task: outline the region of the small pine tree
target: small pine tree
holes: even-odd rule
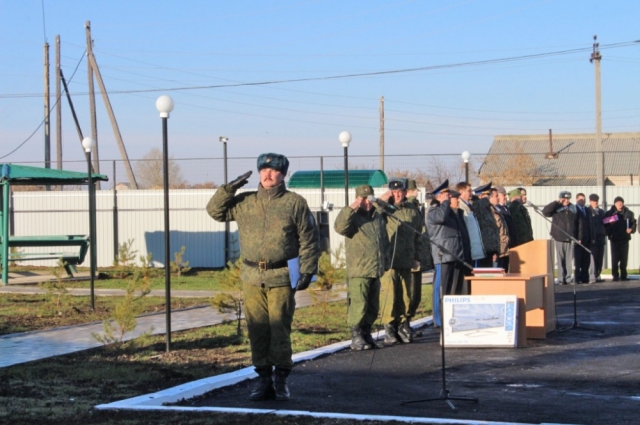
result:
[[[242,287],[241,277],[240,279],[242,259],[237,250],[230,253],[230,258],[225,269],[218,274],[218,281],[222,291],[211,298],[210,301],[211,305],[222,313],[234,313],[236,317],[237,329],[237,335],[241,342],[243,338],[242,317],[244,299]],[[231,246],[236,246],[235,241],[232,240]]]
[[[341,243],[335,250],[328,252],[323,252],[319,258],[318,267],[318,272],[314,288],[323,292],[311,291],[310,293],[313,303],[319,305],[322,310],[322,318],[324,318],[328,308],[329,302],[336,300],[339,295],[333,288],[335,283],[341,278],[344,272],[345,263],[344,256],[344,245]]]
[[[335,250],[327,252],[326,251],[321,254],[318,264],[318,272],[315,287],[321,290],[327,290],[332,288],[341,275],[346,263],[344,257],[344,244],[341,243]]]
[[[118,250],[118,254],[113,263],[114,268],[115,268],[119,278],[123,279],[132,274],[135,266],[135,261],[138,251],[131,248],[135,239],[130,239],[125,242],[119,245]]]
[[[59,259],[56,267],[50,270],[51,274],[57,279],[52,282],[39,283],[39,285],[47,290],[48,304],[48,308],[58,315],[62,315],[67,304],[67,300],[69,293],[62,280],[62,271],[67,264],[60,259]]]
[[[184,261],[184,255],[186,250],[186,246],[182,246],[180,251],[174,253],[175,261],[171,261],[170,265],[172,272],[176,272],[178,276],[183,276],[181,275],[187,273],[192,269],[189,266],[189,261]]]
[[[118,354],[123,347],[124,338],[126,333],[134,330],[137,326],[137,317],[142,311],[142,307],[138,301],[150,293],[149,283],[150,275],[152,269],[151,264],[152,255],[151,253],[146,256],[140,256],[141,267],[136,269],[132,279],[127,286],[125,296],[116,304],[112,319],[103,321],[103,333],[94,332],[92,335],[97,341],[105,345],[109,345],[113,344]],[[144,338],[152,332],[153,327],[138,338]]]
[[[210,301],[212,306],[217,309],[222,313],[234,313],[236,318],[237,328],[237,336],[241,339],[243,338],[242,321],[241,322],[244,300],[240,275],[240,271],[241,259],[237,259],[235,262],[229,261],[226,268],[218,275],[218,279],[222,292],[218,293],[212,297]]]

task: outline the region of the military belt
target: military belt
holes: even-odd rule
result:
[[[271,262],[265,261],[255,262],[245,259],[244,264],[250,267],[259,269],[259,270],[263,271],[275,269],[279,269],[287,266],[289,261],[285,260],[275,262]]]

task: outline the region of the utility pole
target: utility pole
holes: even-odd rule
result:
[[[62,118],[61,111],[61,77],[60,70],[61,66],[60,57],[61,52],[60,49],[60,37],[58,34],[55,39],[56,46],[56,50],[55,54],[56,58],[55,70],[56,92],[56,160],[57,169],[62,170],[62,127],[61,122]],[[62,190],[62,186],[58,185],[58,190]]]
[[[93,77],[94,75],[99,86],[103,100],[109,116],[116,141],[118,145],[120,153],[124,163],[125,169],[131,189],[138,189],[137,183],[119,129],[112,106],[109,99],[108,94],[94,55],[92,51],[92,44],[90,28],[90,21],[86,21],[85,25],[87,37],[87,53],[89,73],[89,86],[90,96],[94,96],[93,83]],[[97,138],[97,133],[95,136],[96,144],[94,152],[94,171],[99,174],[99,162]],[[95,114],[95,97],[92,103],[92,135],[94,130]]]
[[[93,68],[90,64],[93,57],[90,21],[86,21],[85,25],[86,41],[86,48],[88,63],[88,90],[89,94],[90,116],[92,138],[95,142],[95,146],[92,151],[93,153],[93,169],[95,173],[100,173],[99,162],[99,146],[97,128],[95,97],[93,73]]]
[[[380,101],[379,111],[380,115],[379,140],[380,148],[379,146],[380,152],[380,160],[379,158],[380,165],[380,169],[384,172],[385,167],[384,166],[384,96],[381,96]]]
[[[595,118],[596,122],[596,137],[595,141],[596,157],[597,186],[601,186],[600,194],[604,208],[606,209],[606,185],[604,171],[604,159],[602,139],[601,116],[601,84],[600,63],[602,58],[598,49],[599,45],[597,41],[597,35],[594,35],[593,51],[590,59],[590,63],[594,63],[595,77],[595,100],[596,114]]]
[[[93,69],[95,76],[101,92],[105,106],[111,122],[113,131],[122,157],[124,162],[125,170],[127,174],[131,189],[138,189],[137,183],[130,163],[114,113],[103,81],[94,56],[90,56],[90,65]]]
[[[45,168],[50,168],[50,79],[49,66],[50,68],[49,59],[49,44],[45,42],[44,47],[44,119],[44,164]]]

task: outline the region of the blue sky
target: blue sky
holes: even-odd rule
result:
[[[3,162],[40,161],[44,156],[42,128],[17,150],[43,120],[43,43],[50,43],[51,73],[55,62],[55,35],[61,35],[62,68],[70,88],[84,134],[90,134],[84,23],[91,20],[95,53],[130,159],[140,158],[152,148],[161,148],[161,123],[154,105],[157,97],[169,93],[176,103],[169,122],[170,154],[176,158],[221,157],[220,135],[229,137],[229,156],[251,157],[268,150],[291,155],[342,155],[338,134],[347,129],[354,135],[349,151],[353,155],[378,154],[379,97],[385,96],[386,154],[486,152],[496,134],[539,134],[595,131],[594,68],[589,61],[593,37],[597,33],[602,55],[603,132],[640,131],[640,42],[612,49],[606,46],[640,40],[638,1],[503,1],[499,0],[423,1],[226,1],[130,1],[0,0],[0,156]],[[120,159],[119,153],[101,97],[97,96],[100,159]],[[65,161],[84,158],[66,99],[63,103],[63,153]],[[473,62],[565,51],[585,49],[575,53],[480,65]],[[330,77],[441,66],[458,66],[346,78]],[[231,85],[301,79],[310,81],[238,86]],[[52,119],[52,157],[55,161],[55,114]]]

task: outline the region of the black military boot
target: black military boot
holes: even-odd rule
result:
[[[403,343],[409,343],[413,342],[413,339],[411,333],[411,329],[409,325],[409,321],[405,320],[398,326],[398,330],[397,333]]]
[[[397,333],[397,329],[396,325],[392,323],[393,324],[386,324],[384,325],[385,333],[385,337],[383,341],[384,345],[392,345],[399,344],[400,340]]]
[[[272,367],[255,368],[255,370],[259,376],[258,381],[252,390],[250,394],[250,400],[256,401],[268,399],[273,398],[275,394],[274,386],[272,376]]]
[[[350,346],[351,350],[358,351],[372,349],[374,346],[368,343],[363,336],[363,333],[360,327],[356,326],[351,328],[351,332],[352,338]]]
[[[378,344],[377,343],[373,338],[371,334],[371,325],[363,325],[361,326],[362,336],[366,343],[371,345],[371,348],[379,348]]]
[[[275,386],[275,399],[279,401],[286,401],[290,399],[290,392],[287,385],[287,378],[291,370],[292,369],[276,368],[275,371],[274,388]]]

